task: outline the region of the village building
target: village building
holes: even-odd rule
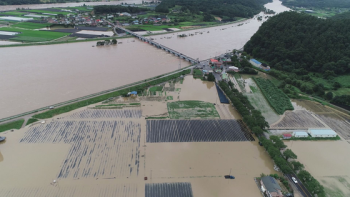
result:
[[[287,134],[283,134],[283,139],[290,139],[292,136],[292,134],[286,133]]]
[[[337,136],[336,132],[331,129],[314,129],[310,128],[309,130],[308,128],[308,133],[313,137],[324,137],[322,138],[331,137],[335,137]]]
[[[270,176],[264,176],[266,177],[262,177],[260,182],[261,186],[261,189],[264,194],[269,197],[283,197],[282,190],[278,183],[276,179]]]
[[[299,138],[304,137],[308,137],[309,136],[307,132],[303,131],[295,131],[294,133],[293,131],[293,136]]]

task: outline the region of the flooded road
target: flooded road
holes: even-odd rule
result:
[[[7,117],[56,103],[68,100],[131,83],[173,71],[179,68],[179,62],[184,67],[190,65],[187,62],[180,60],[174,56],[140,41],[130,38],[131,39],[123,39],[123,44],[119,44],[115,46],[92,47],[96,42],[77,43],[56,45],[36,46],[5,48],[0,48],[0,57],[1,61],[0,70],[0,92],[2,92],[2,98],[0,102],[0,118]]]
[[[156,36],[151,36],[157,42],[161,44],[171,48],[193,58],[202,60],[211,58],[234,49],[239,49],[243,47],[246,42],[250,39],[259,28],[263,22],[259,21],[255,18],[251,19],[245,21],[227,25],[207,28],[188,31],[182,32],[177,32],[173,34],[160,35]],[[266,8],[274,10],[277,13],[290,10],[288,8],[282,5],[280,1],[274,0],[273,2],[265,5]],[[193,34],[193,36],[184,37],[184,38],[177,37],[177,35],[185,34],[187,34],[185,35]],[[264,15],[262,12],[260,15]]]
[[[0,6],[0,11],[16,10],[17,8],[30,9],[41,9],[50,8],[69,7],[73,7],[87,5],[91,6],[102,5],[115,5],[123,3],[131,4],[136,3],[136,4],[140,4],[143,2],[140,0],[124,0],[122,1],[101,2],[89,2],[69,3],[64,3],[44,4],[36,4],[16,5],[12,5]]]

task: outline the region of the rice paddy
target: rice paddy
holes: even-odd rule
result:
[[[270,129],[298,129],[317,128],[322,128],[326,127],[321,122],[311,115],[308,111],[304,110],[295,110],[297,111],[290,112],[286,112],[285,115],[282,120],[270,126]]]
[[[23,22],[21,23],[15,24],[10,27],[15,27],[27,29],[37,29],[44,28],[48,26],[51,26],[51,24],[47,23],[37,23],[27,22]]]
[[[218,118],[220,117],[213,104],[211,103],[200,101],[179,101],[175,102],[171,102],[167,103],[168,112],[171,119],[178,119],[209,118]]]
[[[53,40],[64,36],[69,35],[69,33],[54,32],[48,31],[41,31],[33,30],[21,29],[9,27],[2,27],[4,28],[0,28],[1,31],[7,31],[18,32],[22,32],[14,38],[9,39],[15,41],[36,42],[40,42]]]
[[[141,128],[139,123],[131,121],[54,121],[47,124],[43,124],[29,129],[19,143],[51,143],[58,144],[63,143],[72,145],[66,159],[63,161],[61,170],[57,173],[57,178],[86,178],[90,177],[99,178],[128,177],[137,176],[139,172],[139,159],[140,137]]]
[[[150,143],[171,142],[212,142],[235,141],[254,141],[254,139],[244,126],[239,121],[233,120],[147,120],[146,133],[146,141]]]
[[[86,109],[72,114],[67,118],[82,119],[92,119],[111,118],[139,118],[142,116],[142,112],[140,108],[136,108],[138,109]]]
[[[145,197],[193,197],[191,183],[185,182],[183,183],[179,182],[177,183],[156,183],[146,184],[145,187]]]

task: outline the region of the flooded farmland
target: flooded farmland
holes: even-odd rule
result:
[[[0,196],[33,197],[56,196],[76,196],[97,197],[101,196],[146,197],[165,195],[163,191],[184,191],[186,196],[201,196],[205,197],[218,196],[222,197],[235,196],[261,196],[260,192],[253,179],[263,173],[267,174],[274,173],[272,160],[252,135],[241,130],[237,120],[233,117],[221,119],[150,120],[145,118],[160,113],[167,113],[167,102],[179,102],[175,95],[183,98],[182,92],[198,90],[202,92],[188,99],[199,100],[216,101],[217,94],[215,86],[208,88],[208,83],[200,80],[191,80],[192,76],[186,76],[184,80],[177,81],[174,88],[165,92],[161,90],[155,94],[133,98],[118,98],[107,103],[100,103],[72,111],[41,122],[34,123],[19,130],[9,131],[2,133],[8,139],[0,144],[2,157],[0,164],[0,177],[7,177],[0,182]],[[168,140],[162,137],[164,130],[160,126],[175,121],[183,121],[187,123],[177,125],[173,135],[166,135],[175,140]],[[228,174],[235,176],[235,180],[228,180],[223,177]],[[159,122],[151,128],[147,126],[151,120]],[[229,124],[231,134],[225,133]],[[218,123],[221,129],[213,129]],[[160,139],[160,141],[150,141],[146,139]],[[173,86],[167,83],[163,88],[168,87]],[[161,135],[151,135],[157,132]]]

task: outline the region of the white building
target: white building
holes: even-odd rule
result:
[[[294,133],[293,131],[293,136],[296,137],[300,138],[303,137],[308,137],[309,136],[307,132],[303,131],[295,131]]]
[[[250,59],[250,63],[254,66],[260,68],[260,66],[263,64],[255,59]]]
[[[308,129],[308,133],[313,137],[335,137],[337,136],[336,132],[331,129]]]

